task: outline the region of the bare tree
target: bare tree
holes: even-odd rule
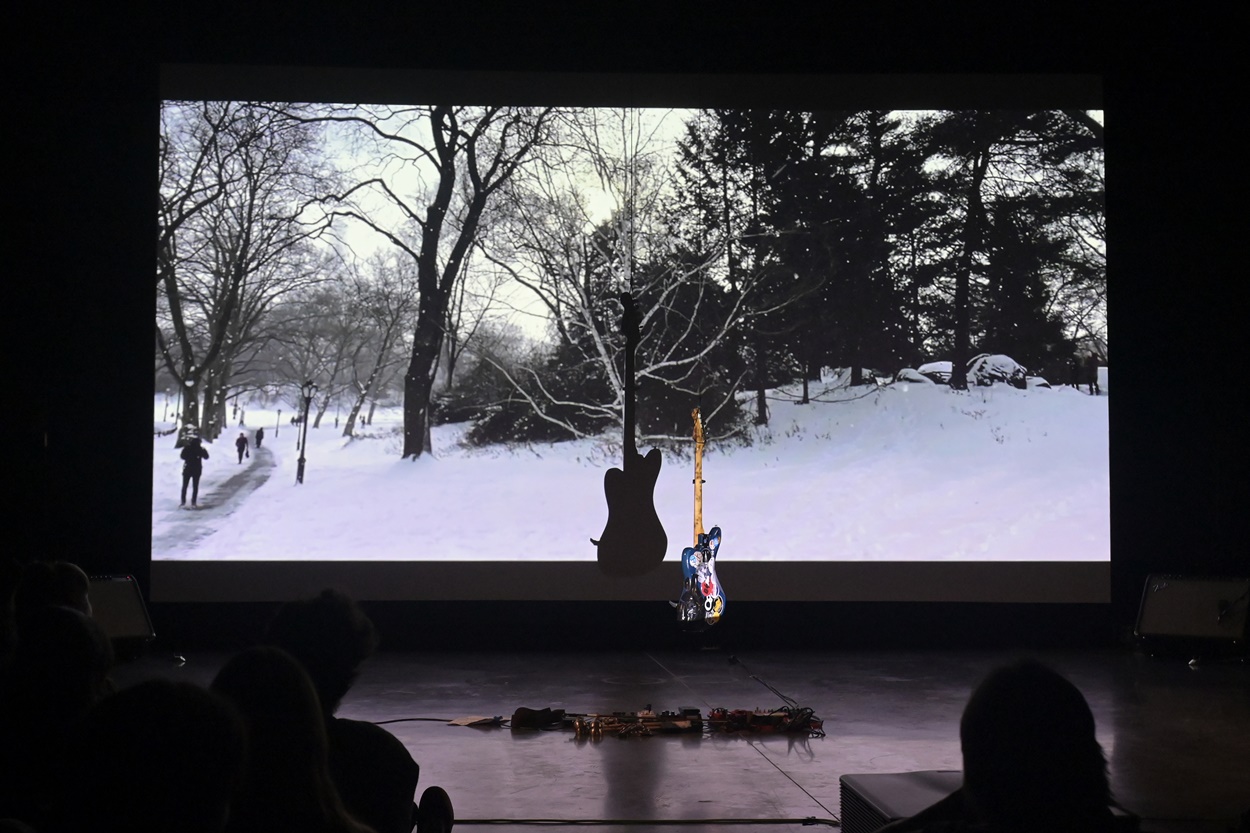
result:
[[[405,377],[403,458],[414,458],[432,450],[430,435],[431,397],[439,357],[444,345],[450,304],[487,205],[497,190],[514,175],[536,145],[545,141],[552,110],[548,108],[464,107],[441,105],[412,107],[359,107],[333,111],[318,118],[356,128],[377,145],[380,173],[321,201],[330,217],[348,217],[362,223],[390,241],[417,266],[418,300],[411,355]],[[409,193],[398,183],[406,178],[413,188]]]
[[[232,183],[221,175],[227,159],[240,150],[231,126],[231,110],[212,102],[193,103],[163,102],[161,109],[161,131],[158,154],[160,183],[157,226],[158,284],[172,279],[178,263],[177,244],[179,231],[208,206],[222,197]]]
[[[354,395],[343,429],[343,437],[352,437],[362,408],[367,400],[375,396],[388,371],[398,363],[395,348],[417,305],[416,277],[412,262],[393,253],[388,257],[378,254],[371,260],[369,277],[357,277],[349,291],[350,306],[360,315],[363,330],[369,337],[360,341],[353,364],[353,377],[350,387]]]
[[[1068,212],[1061,216],[1059,233],[1067,242],[1067,248],[1051,282],[1052,304],[1067,325],[1067,334],[1074,342],[1091,339],[1105,345],[1107,341],[1105,191],[1102,123],[1088,111],[1063,111],[1075,126],[1043,172],[1047,190],[1068,206]]]
[[[349,386],[354,364],[371,339],[367,316],[357,304],[350,289],[351,281],[340,276],[339,280],[331,280],[297,293],[273,313],[270,325],[273,335],[265,349],[266,374],[271,384],[283,391],[287,402],[298,412],[302,407],[300,388],[305,381],[312,381],[317,385],[316,410],[311,412],[314,427],[319,427],[320,420],[328,408]]]
[[[539,416],[578,437],[597,432],[604,425],[622,423],[625,391],[618,326],[621,292],[633,294],[639,308],[641,335],[636,364],[636,379],[696,398],[706,389],[709,359],[755,311],[746,307],[757,276],[744,274],[733,288],[725,281],[723,244],[700,251],[685,250],[672,225],[674,188],[672,167],[682,112],[600,108],[560,112],[555,139],[536,152],[535,162],[512,179],[498,215],[497,232],[485,248],[488,259],[531,292],[548,319],[563,366],[578,365],[607,382],[608,397],[573,401],[543,385],[539,368],[498,368]],[[721,388],[723,399],[704,407],[710,417],[731,398],[736,381]],[[569,418],[570,409],[591,422]]]
[[[455,384],[456,374],[464,355],[492,351],[500,327],[506,325],[506,319],[514,314],[530,314],[516,309],[514,304],[504,298],[512,283],[510,275],[479,254],[485,249],[481,238],[490,238],[490,230],[484,229],[479,234],[479,241],[471,250],[464,268],[464,277],[455,290],[449,304],[447,326],[443,354],[440,361],[443,390],[451,390]],[[470,260],[476,252],[480,259],[487,261],[484,265],[473,265]]]
[[[250,103],[212,102],[189,105],[168,104],[163,168],[161,237],[158,258],[158,347],[171,374],[183,389],[183,425],[197,426],[210,437],[220,430],[234,361],[240,355],[269,307],[288,290],[316,279],[319,263],[306,244],[324,229],[324,224],[305,224],[298,221],[309,190],[321,179],[314,130],[280,109]]]

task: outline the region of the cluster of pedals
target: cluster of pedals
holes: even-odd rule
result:
[[[666,711],[657,713],[648,709],[638,712],[625,713],[620,712],[609,715],[571,715],[567,721],[578,738],[599,739],[606,735],[614,735],[620,738],[664,734],[702,732],[705,723],[698,708],[684,708],[677,712]]]
[[[787,707],[772,710],[712,709],[705,721],[700,709],[688,707],[673,711],[654,712],[649,707],[639,712],[617,712],[610,714],[569,714],[560,709],[518,709],[510,722],[513,728],[571,729],[578,740],[597,740],[607,736],[622,738],[668,734],[709,732],[763,734],[780,733],[799,734],[811,737],[824,737],[823,721],[809,708]]]

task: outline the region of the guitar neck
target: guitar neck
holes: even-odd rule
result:
[[[625,368],[623,422],[624,454],[625,464],[627,465],[637,456],[637,450],[635,434],[635,384],[634,380],[635,364],[635,346],[628,336],[625,354]]]
[[[703,438],[698,407],[692,413],[695,424],[695,461],[694,484],[694,545],[697,546],[699,542],[699,537],[704,531],[702,517],[702,491],[703,487],[702,466]]]
[[[625,356],[623,419],[624,464],[627,468],[638,454],[635,436],[635,356],[639,335],[637,316],[632,296],[625,292],[620,299],[623,306],[623,327],[625,338]]]

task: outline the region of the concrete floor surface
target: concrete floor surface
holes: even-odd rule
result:
[[[382,653],[370,660],[337,714],[382,723],[408,747],[422,768],[421,789],[437,783],[451,794],[459,828],[470,829],[489,822],[511,830],[528,829],[520,820],[593,821],[596,830],[813,830],[838,823],[840,775],[961,769],[958,723],[969,693],[986,673],[1017,656],[994,651],[911,651],[815,652],[781,649],[734,657],[719,650],[688,651],[464,653]],[[1183,659],[1156,659],[1126,650],[1033,653],[1075,682],[1091,705],[1119,804],[1142,818],[1142,829],[1159,833],[1225,833],[1238,815],[1250,808],[1250,670],[1240,661],[1209,662],[1191,668]],[[699,708],[706,717],[713,708],[770,709],[783,704],[781,694],[823,718],[826,736],[688,734],[591,740],[568,731],[450,726],[445,721],[468,716],[511,716],[518,707],[584,713]],[[208,684],[227,655],[213,653],[186,657],[185,665],[155,654],[122,665],[115,676],[120,686],[156,675]]]

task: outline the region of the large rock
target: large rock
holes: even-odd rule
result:
[[[1000,354],[981,354],[970,360],[968,367],[968,379],[979,386],[989,386],[1001,381],[1021,389],[1027,389],[1027,369],[1008,356]]]

